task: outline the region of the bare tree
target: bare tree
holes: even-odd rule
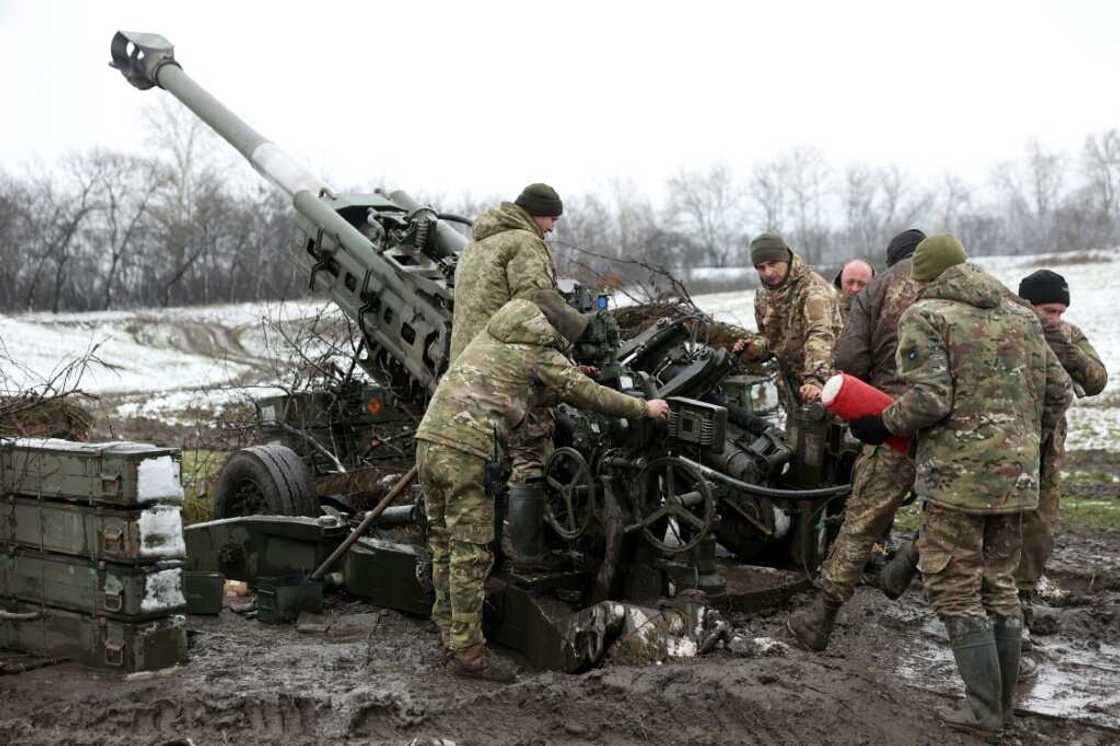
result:
[[[710,263],[719,267],[732,265],[744,241],[743,191],[735,184],[730,168],[723,164],[716,164],[706,172],[680,170],[668,180],[668,198],[667,217],[680,233],[689,235],[701,247]]]

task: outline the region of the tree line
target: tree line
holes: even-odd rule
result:
[[[582,194],[564,194],[565,213],[553,241],[562,272],[578,275],[613,273],[619,283],[638,282],[652,270],[663,270],[685,280],[696,290],[693,268],[747,266],[747,241],[761,231],[778,231],[808,262],[828,268],[858,255],[879,260],[891,235],[908,227],[954,232],[974,255],[1072,251],[1120,244],[1120,130],[1089,134],[1078,152],[1058,152],[1031,140],[1020,158],[995,165],[986,183],[971,184],[950,174],[933,183],[916,182],[900,165],[830,164],[818,148],[798,148],[757,164],[741,175],[722,162],[700,170],[681,169],[669,177],[658,200],[622,179]],[[150,140],[136,154],[92,148],[19,174],[0,173],[0,311],[80,311],[295,298],[307,293],[307,274],[291,256],[293,216],[286,199],[258,178],[196,119],[170,103],[148,110]],[[444,211],[473,216],[502,199],[511,199],[521,185],[512,185],[510,194],[479,200],[466,194],[450,198],[401,184]]]

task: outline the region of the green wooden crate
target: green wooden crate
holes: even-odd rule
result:
[[[128,507],[159,503],[181,504],[183,499],[181,480],[181,454],[178,450],[131,442],[85,443],[56,439],[0,438],[0,494],[11,493],[28,496],[57,498]]]
[[[178,615],[148,622],[122,622],[48,607],[18,606],[5,605],[5,610],[17,614],[25,613],[33,619],[0,618],[0,647],[23,651],[44,656],[77,660],[90,667],[127,673],[168,668],[186,662],[187,640],[185,618]]]
[[[181,559],[186,555],[179,506],[159,504],[133,510],[49,499],[25,497],[10,494],[0,497],[0,547],[12,545],[114,562],[150,563],[171,559]]]
[[[149,565],[136,565],[94,562],[78,557],[15,548],[0,554],[0,599],[17,599],[38,605],[44,605],[97,615],[104,615],[127,621],[158,618],[185,609],[181,561],[170,561]]]

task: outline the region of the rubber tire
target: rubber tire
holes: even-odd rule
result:
[[[246,514],[234,503],[238,492],[250,483],[260,494],[263,500],[266,515],[318,516],[320,512],[318,499],[312,489],[309,470],[294,451],[282,445],[270,444],[247,448],[233,453],[222,468],[215,489],[215,518],[222,519]]]

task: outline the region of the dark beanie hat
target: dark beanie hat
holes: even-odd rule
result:
[[[1030,274],[1022,279],[1019,286],[1018,295],[1036,306],[1051,303],[1059,303],[1070,306],[1070,294],[1068,284],[1062,276],[1048,269],[1042,269]]]
[[[578,340],[585,330],[591,319],[591,314],[582,314],[570,306],[559,292],[553,289],[542,289],[536,291],[530,296],[530,300],[538,307],[552,326],[566,339],[573,344]]]
[[[526,210],[532,217],[558,217],[562,215],[563,209],[562,201],[556,191],[545,183],[534,183],[525,187],[515,201],[516,204]]]
[[[756,266],[767,261],[777,261],[792,262],[792,252],[780,235],[772,233],[763,233],[753,239],[749,246],[752,265]]]
[[[886,257],[886,265],[890,267],[913,254],[918,244],[927,237],[923,231],[916,229],[908,229],[892,238],[887,248]]]

